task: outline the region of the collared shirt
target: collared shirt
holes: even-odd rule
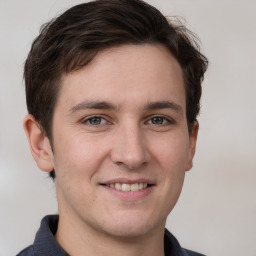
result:
[[[58,219],[59,219],[58,215],[48,215],[42,219],[40,227],[35,237],[34,243],[30,246],[21,251],[21,252],[15,256],[69,256],[59,245],[54,238],[54,236],[57,230],[58,224]],[[167,230],[165,230],[164,242],[165,256],[204,256],[204,255],[184,249],[180,245],[174,236]]]

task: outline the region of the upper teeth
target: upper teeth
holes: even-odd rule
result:
[[[142,189],[147,187],[147,183],[135,183],[131,184],[121,183],[115,183],[113,184],[107,184],[108,187],[115,188],[116,190],[129,191],[138,191]]]

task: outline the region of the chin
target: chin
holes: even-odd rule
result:
[[[133,227],[133,225],[122,225],[124,226],[114,227],[108,231],[108,233],[115,237],[124,238],[135,238],[143,236],[149,233],[150,228],[149,227],[141,226]]]
[[[148,216],[134,216],[133,214],[129,214],[128,217],[125,213],[123,216],[119,218],[115,218],[115,219],[110,226],[106,227],[106,232],[112,235],[113,236],[123,238],[134,238],[146,235],[154,231],[157,227],[161,225],[162,226],[159,221],[154,222],[154,220]],[[164,220],[163,223],[165,223]]]

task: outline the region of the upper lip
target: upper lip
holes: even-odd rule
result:
[[[156,183],[152,181],[152,180],[144,178],[134,179],[120,178],[117,178],[109,180],[102,182],[99,183],[102,184],[110,184],[121,183],[130,184],[141,183],[145,183],[153,185]]]

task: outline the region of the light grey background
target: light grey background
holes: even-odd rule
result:
[[[179,15],[185,18],[188,26],[199,35],[203,45],[202,50],[209,58],[210,64],[204,84],[199,138],[194,167],[186,176],[185,185],[180,199],[176,207],[169,217],[167,225],[183,246],[209,255],[220,256],[256,256],[256,61],[256,0],[218,0],[214,1],[206,0],[149,0],[148,2],[159,8],[167,15]],[[44,215],[57,212],[54,184],[48,179],[46,174],[38,169],[31,156],[22,126],[22,121],[26,112],[24,90],[22,78],[23,64],[33,39],[38,33],[40,25],[72,5],[83,1],[59,0],[0,0],[0,82],[1,89],[0,98],[0,237],[0,256],[12,256],[32,242],[40,221]]]

